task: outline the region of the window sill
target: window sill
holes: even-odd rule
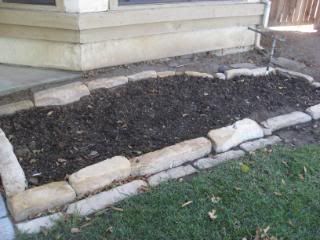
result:
[[[207,1],[187,2],[167,3],[162,3],[142,4],[141,4],[119,5],[119,1],[117,0],[109,0],[110,4],[110,10],[132,10],[149,9],[158,8],[156,9],[163,8],[184,7],[202,6],[223,5],[237,4],[248,3],[261,3],[261,0],[237,0]]]
[[[0,9],[2,8],[13,9],[30,10],[49,11],[62,11],[63,9],[63,0],[56,0],[56,5],[49,5],[31,4],[13,3],[2,2],[2,0],[0,0]]]

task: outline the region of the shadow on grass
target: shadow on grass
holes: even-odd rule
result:
[[[147,193],[127,200],[116,206],[125,210],[121,212],[109,210],[98,216],[91,216],[90,219],[71,218],[59,223],[51,231],[32,236],[22,235],[17,239],[75,239],[79,240],[86,239],[90,240],[115,239],[119,240],[130,239],[140,240],[181,239],[187,240],[204,239],[255,239],[257,229],[264,229],[269,237],[258,239],[320,239],[320,146],[308,146],[295,150],[282,147],[270,151],[263,151],[253,155],[248,155],[239,161],[230,162],[220,166],[209,172],[199,174],[188,181],[163,184]],[[211,220],[207,214],[214,209],[216,212],[217,219]],[[80,233],[72,233],[71,228],[78,228]],[[193,201],[187,207],[181,207],[187,201]],[[212,201],[213,196],[221,201]]]

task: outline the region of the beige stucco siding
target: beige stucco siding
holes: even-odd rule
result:
[[[255,41],[255,34],[248,30],[248,26],[261,25],[265,5],[260,3],[237,2],[233,4],[227,0],[228,4],[196,3],[190,5],[176,4],[158,8],[127,9],[109,10],[105,12],[83,13],[72,13],[37,11],[5,9],[0,9],[0,63],[4,63],[75,70],[86,70],[135,62],[207,51],[232,48],[253,46]]]

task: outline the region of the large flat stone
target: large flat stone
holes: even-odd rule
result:
[[[281,57],[277,57],[279,58],[272,58],[272,63],[282,68],[290,69],[296,71],[300,71],[306,68],[306,65],[303,63],[298,62],[287,58]]]
[[[231,80],[237,77],[244,76],[252,76],[252,74],[251,70],[246,68],[241,68],[243,69],[232,69],[225,71],[225,75],[227,80]]]
[[[306,108],[306,112],[315,120],[319,120],[320,118],[320,104],[313,106],[308,108],[307,110]]]
[[[7,211],[5,202],[3,197],[1,193],[0,194],[0,219],[7,216]]]
[[[140,176],[149,175],[166,170],[172,168],[177,167],[187,162],[195,160],[203,157],[207,155],[211,152],[212,144],[208,139],[204,138],[199,138],[191,140],[185,141],[172,146],[167,147],[157,151],[145,154],[141,156],[131,159],[132,169],[132,176]]]
[[[268,72],[266,67],[262,67],[258,68],[250,69],[245,68],[237,69],[232,69],[225,71],[226,78],[227,80],[231,80],[237,77],[244,76],[251,76],[255,77],[264,76],[268,74],[276,72],[275,71],[275,69],[271,68],[270,68]]]
[[[281,68],[276,68],[276,71],[280,74],[287,74],[292,76],[293,77],[300,78],[312,84],[314,82],[314,78],[312,76],[308,75],[302,73],[289,70]]]
[[[226,77],[224,73],[217,73],[213,76],[216,78],[220,80],[226,80]]]
[[[5,192],[6,196],[9,197],[24,191],[25,190],[27,181],[24,172],[19,163],[13,151],[13,147],[9,141],[6,137],[4,132],[0,128],[0,174],[2,182]]]
[[[23,100],[25,101],[21,101],[4,105],[0,106],[0,116],[9,115],[10,115],[22,110],[26,110],[31,108],[35,106],[34,105],[32,101],[28,100]]]
[[[187,71],[186,70],[185,75],[192,77],[207,78],[212,79],[214,78],[213,75],[206,73],[197,72],[193,71]]]
[[[169,180],[181,178],[185,176],[193,174],[197,172],[197,170],[190,165],[186,165],[188,166],[182,166],[165,171],[154,175],[148,178],[148,182],[150,186],[154,186],[158,185],[162,182],[169,181]]]
[[[35,215],[43,212],[53,208],[60,207],[75,200],[76,199],[76,195],[74,191],[70,185],[65,182],[54,182],[38,187],[26,190],[26,191],[18,194],[8,199],[8,207],[11,214],[15,221],[21,221],[25,220],[29,217],[33,217]]]
[[[14,240],[15,238],[15,234],[14,227],[12,223],[9,218],[4,218],[0,219],[0,239],[3,240]]]
[[[195,166],[200,169],[206,169],[214,167],[218,165],[234,159],[237,159],[243,157],[245,154],[245,152],[241,150],[236,150],[238,151],[231,151],[219,154],[213,157],[209,158],[204,158],[199,160],[194,163],[194,167]]]
[[[320,88],[320,82],[315,82],[315,81],[310,84],[315,88]]]
[[[135,74],[128,76],[129,81],[132,82],[148,79],[153,79],[157,78],[157,72],[152,70],[150,71],[145,71]]]
[[[86,85],[85,85],[80,82],[74,82],[76,83],[72,83],[57,87],[47,89],[35,92],[34,94],[34,98],[35,106],[40,107],[47,106],[64,105],[72,103],[78,101],[83,97],[91,94],[90,93],[90,92]]]
[[[172,77],[176,75],[176,72],[174,71],[163,71],[161,72],[157,72],[158,79],[159,78],[163,78]]]
[[[76,192],[78,196],[82,196],[86,194],[92,193],[102,189],[109,185],[114,181],[121,180],[127,178],[130,174],[131,170],[131,166],[129,161],[124,157],[117,156],[119,157],[114,157],[82,169],[77,172],[73,174],[69,177],[69,181],[71,185]]]
[[[209,138],[212,140],[214,149],[218,153],[225,152],[229,150],[234,147],[235,147],[244,142],[255,139],[262,138],[264,135],[263,129],[254,121],[250,119],[244,119],[239,121],[238,121],[232,125],[223,128],[212,130],[208,133]]]
[[[276,117],[270,118],[267,120],[261,123],[263,126],[271,130],[272,132],[285,128],[299,124],[310,122],[313,119],[308,114],[301,112],[294,112],[287,114],[278,116]]]
[[[132,196],[139,194],[143,187],[147,187],[147,183],[141,180],[136,180],[131,182],[115,188],[108,191],[102,192],[98,194],[79,201],[69,205],[67,212],[69,214],[76,214],[81,216],[85,216],[96,212],[104,209]]]
[[[63,214],[61,213],[57,213],[51,215],[42,217],[28,221],[20,223],[19,223],[15,225],[17,229],[20,233],[35,234],[39,233],[40,231],[44,229],[48,229],[54,226],[55,223],[59,220],[63,218]]]
[[[269,66],[269,70],[267,70],[267,67],[258,67],[260,68],[251,69],[252,75],[252,76],[256,77],[265,76],[269,74],[274,73],[276,72],[274,68],[270,67]]]
[[[266,138],[257,140],[255,141],[247,142],[240,145],[240,148],[248,152],[252,152],[257,150],[260,149],[264,148],[268,146],[274,145],[279,143],[283,140],[277,136],[273,136]]]
[[[69,81],[73,79],[80,78],[81,74],[80,72],[62,71],[58,70],[38,68],[25,67],[19,66],[12,66],[0,64],[0,96],[27,89],[41,85],[50,84],[60,82]]]
[[[106,78],[101,78],[93,80],[87,83],[87,85],[90,91],[93,90],[102,88],[106,88],[107,89],[117,87],[128,83],[128,78],[124,76],[118,76],[120,77]]]

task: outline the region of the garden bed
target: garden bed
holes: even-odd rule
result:
[[[102,89],[94,91],[90,96],[84,97],[81,101],[65,106],[36,108],[0,118],[0,126],[6,134],[15,148],[15,152],[21,164],[30,183],[36,185],[63,179],[68,175],[84,167],[117,155],[132,157],[181,142],[181,141],[207,135],[209,130],[231,124],[240,119],[250,116],[254,119],[261,117],[263,119],[275,113],[288,112],[288,109],[303,110],[312,105],[318,104],[320,99],[320,91],[313,87],[306,81],[274,75],[256,78],[250,77],[237,78],[233,80],[223,80],[193,77],[183,75],[161,79],[153,79],[130,83],[114,89]]]

